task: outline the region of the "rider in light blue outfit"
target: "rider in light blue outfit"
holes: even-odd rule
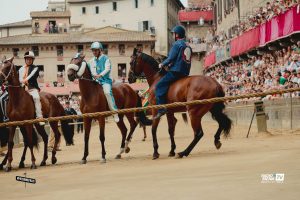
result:
[[[106,97],[110,110],[113,111],[117,110],[117,108],[112,92],[112,83],[111,68],[112,70],[111,62],[107,55],[104,55],[102,51],[103,47],[101,43],[99,42],[95,42],[91,44],[91,49],[93,53],[94,57],[88,63],[88,65],[94,78],[103,88],[104,93]],[[113,115],[115,122],[119,122],[119,119],[118,114]]]

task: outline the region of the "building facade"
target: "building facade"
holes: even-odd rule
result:
[[[12,23],[1,25],[0,26],[0,38],[5,37],[13,36],[17,35],[30,34],[32,33],[32,24],[31,20],[24,20],[26,21],[15,22],[17,23]]]
[[[86,60],[92,59],[92,53],[90,49],[91,43],[95,41],[102,41],[106,53],[110,58],[113,66],[112,74],[114,79],[120,79],[121,80],[127,77],[130,66],[130,57],[135,47],[143,48],[144,53],[150,54],[153,49],[155,41],[155,37],[143,32],[131,31],[120,29],[113,27],[105,27],[100,29],[99,29],[82,34],[75,33],[55,34],[42,34],[22,35],[0,38],[0,58],[15,56],[14,64],[20,68],[24,63],[23,55],[26,51],[31,50],[33,51],[36,57],[34,64],[40,67],[40,77],[39,81],[42,83],[59,82],[63,82],[68,81],[65,75],[66,66],[68,65],[72,57],[78,52],[83,52],[86,56]]]
[[[169,48],[172,43],[171,30],[178,22],[178,12],[183,6],[180,0],[102,0],[68,0],[68,5],[67,9],[71,12],[71,24],[81,24],[85,31],[107,26],[111,26],[135,31],[142,31],[147,32],[156,36],[155,51],[160,54],[167,55]]]

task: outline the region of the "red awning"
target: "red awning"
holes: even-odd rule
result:
[[[194,21],[199,21],[200,18],[202,18],[206,21],[210,21],[213,20],[213,11],[187,11],[181,10],[183,11],[179,11],[178,15],[180,23],[181,22],[186,22],[190,21],[190,22]]]

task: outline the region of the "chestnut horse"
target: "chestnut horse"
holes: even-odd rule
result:
[[[83,58],[79,58],[77,59],[72,59],[70,63],[67,68],[67,72],[69,80],[74,81],[77,77],[79,80],[79,85],[81,96],[80,108],[82,113],[90,113],[97,112],[108,111],[109,109],[106,98],[104,94],[103,89],[93,78],[90,70],[85,61],[83,63]],[[137,93],[127,84],[113,84],[112,91],[113,89],[113,94],[118,109],[130,108],[137,107],[141,107],[141,100]],[[128,146],[131,139],[133,133],[137,125],[134,117],[134,113],[123,114],[119,116],[119,121],[117,125],[121,132],[122,136],[121,146],[120,153],[116,155],[116,159],[121,158],[121,154],[125,151],[127,153],[131,150]],[[85,134],[84,143],[85,141],[84,155],[82,159],[82,164],[85,164],[87,161],[87,157],[89,153],[89,149],[88,145],[91,126],[92,118],[84,118],[84,124]],[[102,149],[102,158],[101,162],[106,162],[105,154],[106,156],[104,141],[105,143],[105,117],[101,116],[97,118],[100,128],[100,134],[99,138],[101,143]],[[126,139],[127,129],[123,120],[124,114],[129,122],[130,126],[130,130],[128,135]],[[138,113],[140,119],[145,125],[147,122],[143,121],[146,119],[144,111]]]
[[[169,156],[175,156],[175,152],[176,146],[174,138],[174,134],[176,122],[174,115],[175,112],[182,112],[187,111],[189,114],[191,123],[194,133],[194,139],[185,150],[177,154],[177,158],[187,157],[202,137],[203,133],[201,122],[202,117],[209,111],[212,113],[212,117],[218,122],[219,127],[214,137],[215,137],[214,143],[217,149],[221,148],[220,136],[223,131],[225,136],[229,135],[232,123],[226,114],[222,113],[225,107],[224,102],[215,103],[202,105],[197,105],[168,109],[167,118],[169,129],[169,133],[171,141],[171,149]],[[207,99],[217,97],[222,97],[225,95],[221,85],[212,78],[204,76],[190,76],[181,79],[171,84],[167,96],[167,103],[179,102],[183,102],[195,100]],[[131,57],[129,80],[130,83],[135,81],[136,77],[144,73],[148,82],[150,89],[149,101],[151,105],[155,104],[155,95],[154,97],[155,86],[162,76],[159,72],[159,64],[155,59],[148,55],[140,52],[138,52],[135,48]],[[153,159],[159,158],[157,136],[157,129],[160,119],[153,120],[152,127],[153,146],[154,148]],[[152,111],[153,116],[157,115],[157,110]]]
[[[15,66],[12,62],[13,58],[7,60],[1,65],[0,72],[0,83],[7,81],[8,85],[9,101],[7,107],[7,114],[11,122],[12,121],[18,121],[34,119],[35,117],[35,109],[33,100],[31,96],[28,92],[24,90],[19,81],[19,76]],[[38,146],[37,136],[35,131],[32,125],[25,125],[20,127],[21,132],[24,138],[24,149],[21,160],[19,165],[20,169],[25,167],[24,163],[27,149],[29,146],[31,153],[31,159],[32,163],[31,168],[34,169],[36,168],[35,159],[33,152],[33,148]],[[41,92],[40,94],[41,100],[43,117],[47,118],[48,117],[65,116],[64,110],[62,106],[54,95],[47,93]],[[9,127],[9,131],[8,152],[0,166],[2,169],[8,160],[6,171],[12,170],[11,163],[13,159],[12,154],[13,144],[14,146],[13,140],[16,128],[15,126]],[[44,152],[43,159],[40,166],[45,166],[48,155],[47,151],[48,141],[48,136],[43,126],[40,126],[38,123],[34,125],[36,129],[41,136],[43,140],[44,144]],[[52,153],[52,164],[55,164],[57,162],[56,153],[56,148],[61,135],[58,128],[58,122],[50,122],[50,125],[55,135],[55,142],[54,147]],[[70,132],[70,128],[66,121],[61,121],[63,134],[68,145],[69,144],[73,144],[73,139]]]

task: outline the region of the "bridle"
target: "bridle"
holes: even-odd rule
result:
[[[6,76],[6,74],[2,72],[2,71],[1,69],[0,73],[4,78],[4,82],[6,82],[10,76],[11,72],[12,74],[12,70],[14,66],[14,65],[12,62],[10,65],[10,69],[8,74]],[[7,61],[2,64],[2,65],[6,63],[7,62],[9,61]]]
[[[78,79],[85,80],[93,82],[97,81],[93,78],[93,76],[91,76],[92,78],[91,79],[85,78],[83,76],[83,71],[82,73],[79,77],[78,72],[85,70],[81,68],[83,67],[82,62],[85,62],[86,64],[85,69],[87,66],[88,68],[87,63],[82,59],[80,63],[76,64],[73,64],[78,66],[78,70],[76,71],[77,70],[73,70],[77,73],[75,73],[75,78]],[[89,67],[88,69],[90,73],[91,75],[91,73],[89,69]]]

